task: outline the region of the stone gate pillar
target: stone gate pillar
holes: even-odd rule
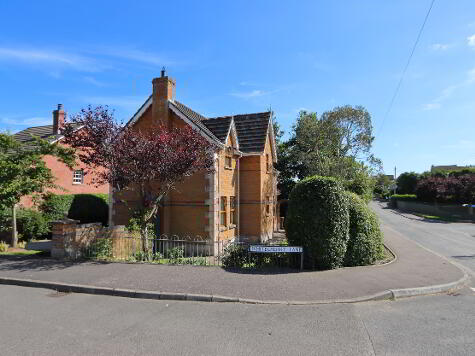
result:
[[[71,219],[65,218],[65,219],[54,221],[52,223],[52,238],[51,257],[60,259],[63,258],[70,257],[71,251],[71,245],[75,239],[76,233],[76,227],[79,221]]]

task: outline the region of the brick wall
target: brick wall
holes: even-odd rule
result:
[[[68,194],[83,194],[88,193],[92,194],[99,193],[109,194],[109,184],[97,186],[92,183],[93,173],[86,174],[84,177],[83,184],[73,184],[73,171],[82,169],[87,172],[87,168],[85,165],[78,161],[76,166],[72,169],[60,161],[56,157],[50,156],[45,156],[43,160],[48,168],[51,169],[52,174],[55,178],[54,184],[60,187],[47,189],[48,192],[61,195]],[[21,199],[20,204],[25,207],[30,208],[33,206],[32,196],[26,196]]]

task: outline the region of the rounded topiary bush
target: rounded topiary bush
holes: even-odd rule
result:
[[[334,269],[342,266],[344,259],[348,237],[349,219],[347,198],[341,185],[335,178],[314,176],[305,179],[296,184],[289,197],[289,202],[285,227],[289,244],[304,247],[304,263],[306,268],[317,269]]]
[[[383,236],[379,226],[379,222],[377,216],[359,196],[351,192],[346,192],[349,205],[349,216],[350,220],[349,231],[349,238],[344,262],[345,266],[355,266],[372,264],[377,260],[382,258],[384,253],[383,240]]]

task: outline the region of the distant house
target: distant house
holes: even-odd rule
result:
[[[169,77],[162,70],[162,76],[153,80],[153,92],[127,124],[138,130],[145,130],[152,125],[160,123],[173,127],[191,126],[214,146],[214,173],[208,174],[204,172],[195,174],[187,179],[168,195],[157,217],[155,228],[157,234],[199,235],[213,241],[232,240],[237,239],[262,242],[271,238],[276,222],[275,216],[276,188],[276,172],[272,166],[277,159],[271,112],[265,112],[209,118],[198,113],[175,99],[175,80]],[[119,225],[126,224],[131,217],[127,206],[133,206],[136,196],[133,191],[114,192],[114,197],[121,195],[120,199],[113,199],[112,216],[113,224]]]
[[[48,189],[48,191],[57,194],[70,194],[93,193],[109,193],[109,185],[96,186],[91,183],[92,176],[85,174],[85,166],[80,163],[75,167],[71,169],[55,157],[51,156],[45,156],[44,159],[47,167],[51,169],[52,173],[55,178],[55,184],[59,187]],[[59,104],[56,110],[53,111],[53,116],[52,125],[30,127],[15,134],[14,137],[17,141],[27,144],[33,142],[32,135],[38,137],[48,140],[52,143],[57,142],[61,143],[61,139],[65,138],[61,135],[61,131],[64,126],[65,122],[66,113],[63,108],[63,104]],[[21,199],[20,204],[25,207],[31,207],[33,203],[31,195]],[[82,128],[78,125],[77,129],[80,130]]]
[[[467,166],[449,165],[431,165],[431,173],[433,173],[439,171],[450,171],[461,170],[466,169],[475,168],[475,166]]]

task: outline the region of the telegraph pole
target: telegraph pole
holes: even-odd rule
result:
[[[393,194],[396,194],[396,186],[397,188],[396,181],[397,176],[396,165],[394,168],[394,183],[395,181],[394,186],[394,190]]]

